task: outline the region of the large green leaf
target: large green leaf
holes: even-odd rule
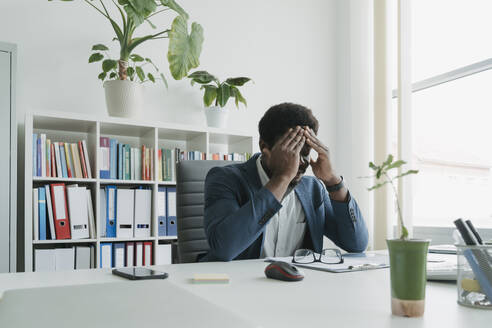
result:
[[[213,85],[203,85],[201,88],[201,89],[205,89],[203,100],[204,100],[204,105],[207,107],[211,106],[217,96],[217,87]]]
[[[230,78],[226,80],[227,83],[234,86],[242,86],[246,83],[252,79],[245,77],[238,77],[236,78]]]
[[[198,23],[194,22],[191,27],[191,32],[188,36],[188,28],[186,19],[181,16],[177,16],[172,23],[171,31],[169,33],[169,45],[167,57],[168,58],[170,71],[175,80],[179,80],[186,76],[191,69],[199,66],[199,57],[201,52],[202,44],[204,39],[203,34],[203,28]]]
[[[130,19],[134,22],[136,26],[142,24],[149,15],[156,10],[157,6],[155,0],[127,0],[123,6],[123,7],[127,14]]]
[[[232,95],[235,99],[235,104],[238,109],[239,107],[239,102],[243,103],[246,107],[247,106],[247,102],[245,98],[242,95],[237,87],[233,86],[231,87]]]
[[[127,68],[127,74],[131,81],[133,81],[134,80],[135,70],[134,68],[130,66],[130,67]]]
[[[161,4],[173,10],[186,19],[190,18],[189,17],[185,10],[173,0],[160,0]]]
[[[144,73],[142,68],[138,66],[134,69],[136,69],[136,72],[140,80],[141,81],[143,82],[145,78],[145,73]]]
[[[100,53],[93,53],[89,58],[88,62],[90,63],[99,61],[103,59],[105,57]]]
[[[106,46],[102,44],[97,44],[93,46],[92,49],[94,51],[98,50],[101,51],[109,50],[110,49]]]
[[[131,56],[130,54],[130,59],[135,62],[143,62],[144,60],[144,58],[137,54],[132,54]]]
[[[130,5],[125,5],[124,8],[125,12],[126,12],[129,19],[134,22],[135,26],[137,26],[143,23],[144,19],[144,17],[137,12],[134,7]]]
[[[116,69],[117,67],[117,61],[115,60],[107,59],[102,62],[102,66],[103,72],[107,72],[111,70],[112,69]]]
[[[192,79],[192,81],[193,81],[200,84],[207,84],[213,81],[217,81],[217,78],[211,74],[205,71],[196,71],[189,75],[188,74],[188,78]]]
[[[222,83],[218,89],[217,92],[217,103],[218,103],[220,107],[224,107],[227,103],[227,102],[231,95],[231,88],[228,84],[224,83]]]

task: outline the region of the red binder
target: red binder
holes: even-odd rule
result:
[[[55,227],[56,239],[71,239],[68,211],[67,206],[66,192],[66,188],[64,183],[59,183],[50,185],[51,191],[51,196],[53,212],[54,219],[55,223]]]
[[[51,149],[50,153],[51,169],[51,173],[50,177],[57,177],[56,166],[55,148],[54,142],[53,144],[52,142],[50,147]]]
[[[146,266],[152,265],[152,242],[144,242],[143,245],[143,265]]]

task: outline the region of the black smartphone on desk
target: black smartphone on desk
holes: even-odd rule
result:
[[[113,274],[127,279],[134,280],[159,279],[165,279],[168,277],[168,273],[164,272],[157,271],[150,269],[146,268],[142,268],[123,268],[113,269],[112,272]]]

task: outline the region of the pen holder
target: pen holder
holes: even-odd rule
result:
[[[475,246],[457,245],[457,300],[460,305],[476,308],[480,308],[492,310],[492,245],[483,245]]]

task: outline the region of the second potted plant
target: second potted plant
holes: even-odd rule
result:
[[[251,80],[250,78],[246,77],[229,78],[222,82],[211,74],[205,71],[195,71],[187,77],[191,79],[191,85],[197,83],[201,85],[200,89],[204,90],[203,100],[205,107],[205,113],[208,126],[222,128],[223,128],[227,125],[228,110],[225,106],[230,98],[234,98],[236,107],[239,108],[239,103],[243,103],[246,107],[247,105],[246,99],[242,95],[238,88]]]
[[[402,160],[394,160],[393,156],[390,154],[382,164],[377,165],[370,161],[369,166],[375,173],[372,177],[376,177],[376,184],[367,190],[374,190],[380,188],[389,183],[395,196],[398,213],[398,218],[401,228],[401,233],[400,238],[388,239],[387,242],[390,260],[391,294],[391,307],[393,315],[412,317],[419,317],[424,314],[425,304],[426,269],[429,240],[413,239],[408,239],[408,231],[404,224],[396,187],[394,181],[410,174],[417,174],[419,170],[409,170],[393,177],[392,178],[389,172],[396,169],[407,163]]]

